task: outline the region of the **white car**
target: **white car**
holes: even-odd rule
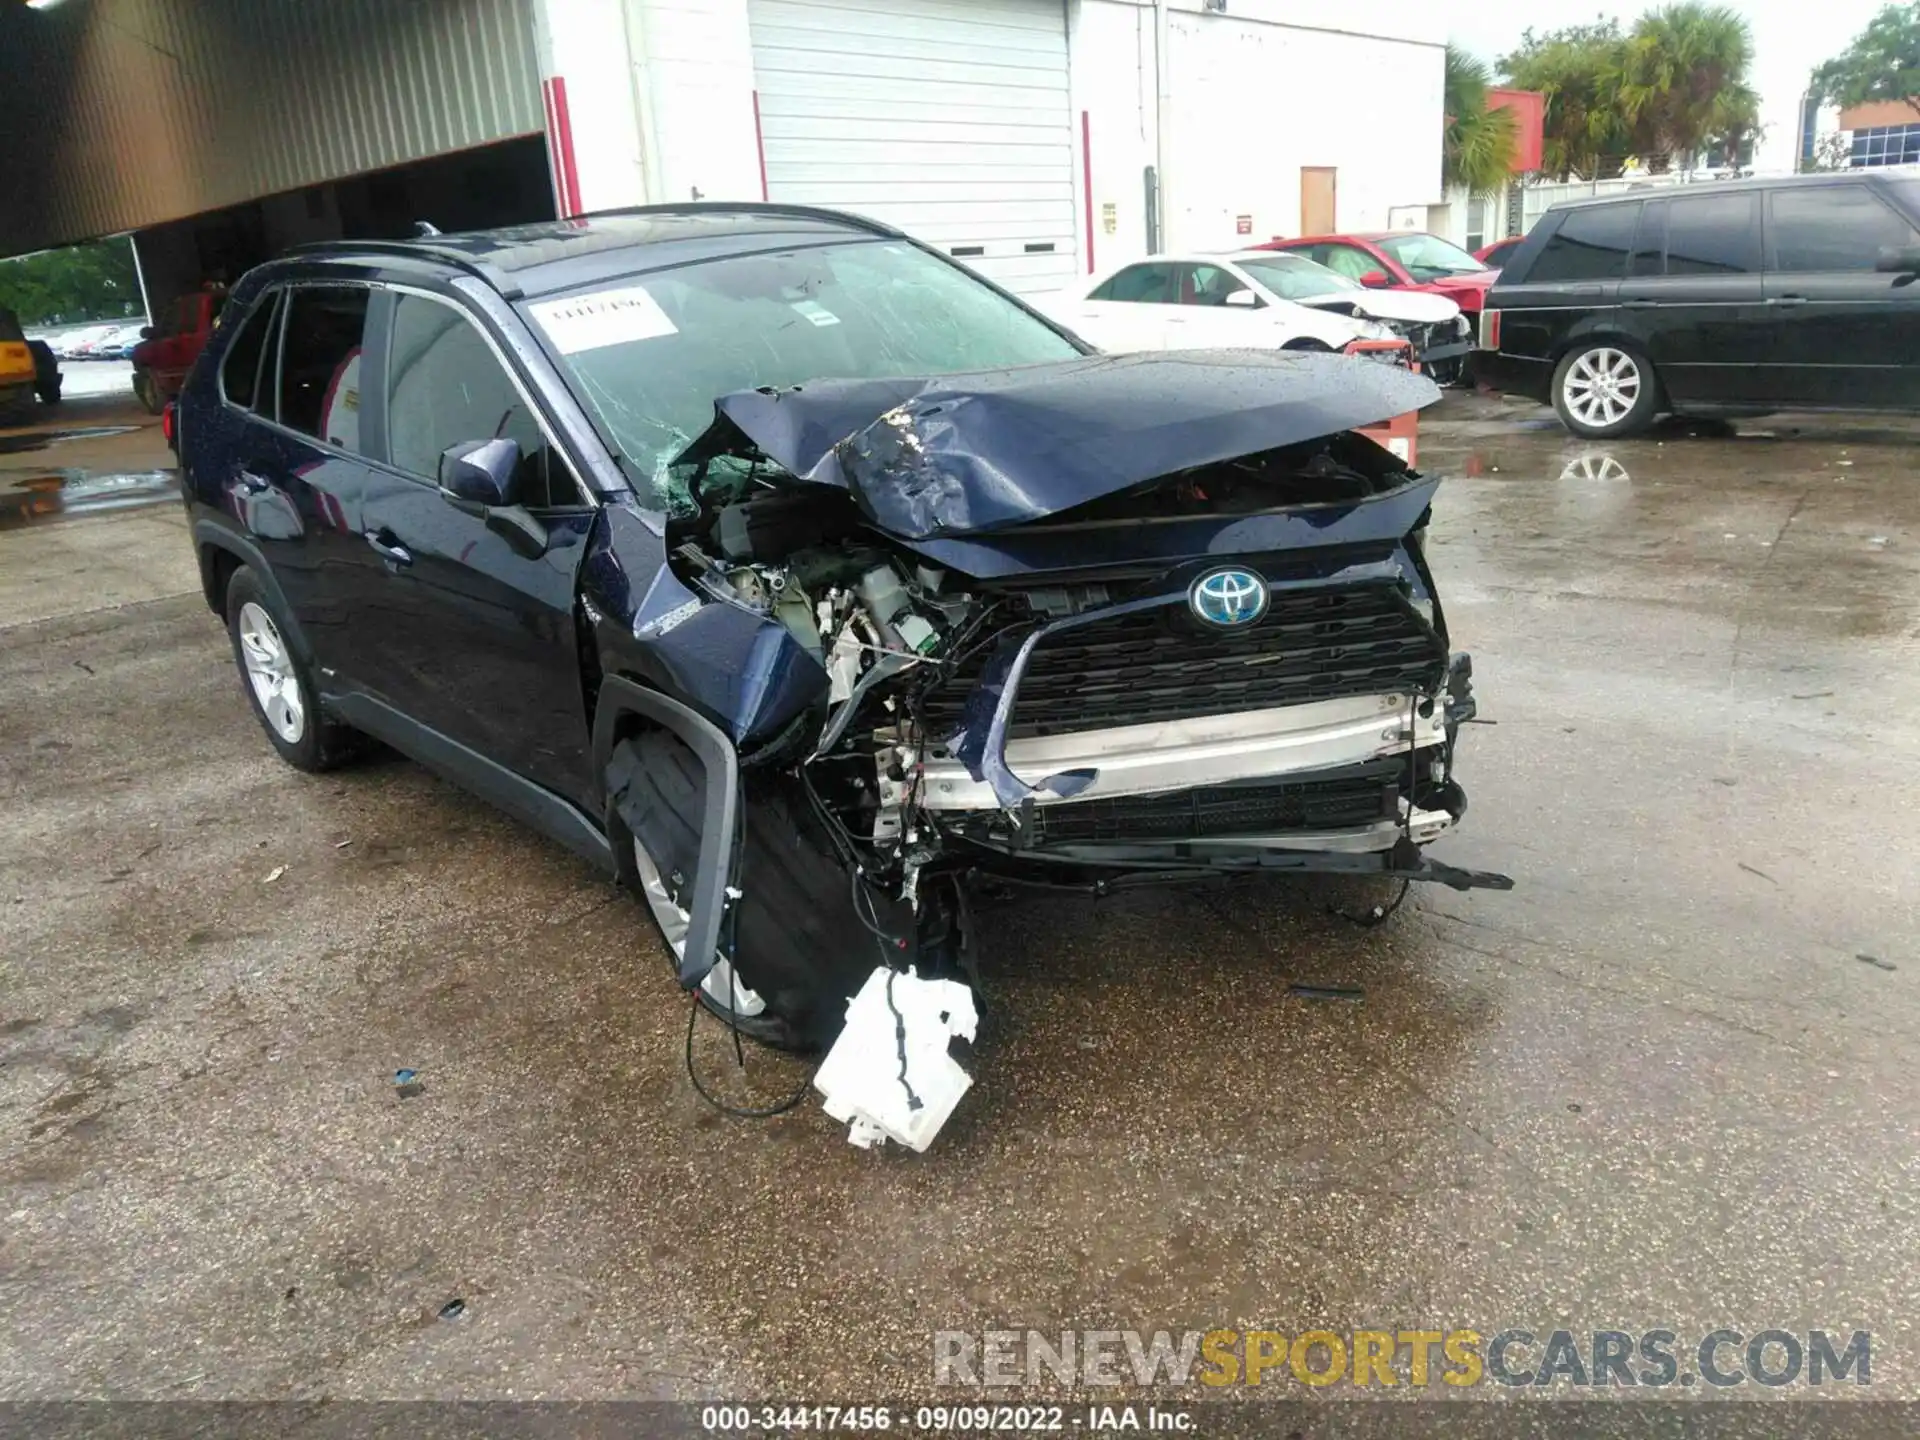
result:
[[[1454,377],[1471,346],[1470,328],[1454,301],[1433,294],[1368,289],[1303,256],[1281,252],[1253,251],[1230,255],[1163,255],[1135,262],[1039,301],[1040,308],[1102,349],[1119,351],[1241,347],[1337,350],[1356,338],[1406,338],[1433,377],[1445,383]]]

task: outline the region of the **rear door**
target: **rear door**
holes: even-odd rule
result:
[[[1645,348],[1668,395],[1675,403],[1756,403],[1772,399],[1764,358],[1766,309],[1761,272],[1760,192],[1752,190],[1666,197],[1645,201],[1625,280],[1619,285],[1620,325]]]
[[[1059,318],[1099,348],[1117,353],[1166,349],[1180,317],[1177,308],[1179,266],[1168,261],[1148,261],[1124,267]]]
[[[366,576],[355,621],[368,638],[368,683],[376,695],[415,721],[494,762],[581,803],[590,803],[589,745],[575,623],[576,575],[595,511],[535,401],[472,312],[448,298],[396,289],[373,341],[374,459],[361,510],[360,562]],[[543,545],[516,543],[509,528],[455,508],[438,490],[439,457],[450,446],[500,437],[516,440],[524,457],[514,479],[516,497],[544,534]]]
[[[1880,249],[1920,243],[1915,227],[1863,180],[1857,183],[1790,186],[1773,189],[1767,196],[1766,294],[1771,315],[1770,345],[1780,402],[1839,408],[1908,408],[1920,406],[1920,286],[1901,276],[1875,271]]]
[[[203,449],[215,456],[216,474],[194,477],[202,494],[235,518],[260,550],[313,650],[322,691],[335,691],[354,666],[345,602],[359,544],[354,519],[367,471],[359,447],[360,364],[370,292],[365,286],[297,283],[264,296],[245,320],[221,364],[222,424],[232,425],[230,441]]]

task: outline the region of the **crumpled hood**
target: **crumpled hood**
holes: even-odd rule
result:
[[[1045,365],[937,377],[815,382],[787,389],[737,392],[715,402],[719,418],[682,456],[693,460],[727,451],[735,429],[800,480],[848,489],[879,528],[907,540],[971,534],[1026,523],[1179,471],[1374,424],[1432,403],[1440,394],[1431,381],[1377,361],[1334,355],[1225,350],[1079,357]]]
[[[1443,295],[1407,290],[1379,290],[1375,291],[1336,291],[1295,302],[1318,308],[1340,310],[1350,306],[1361,316],[1412,324],[1434,324],[1452,320],[1461,313],[1458,304]]]

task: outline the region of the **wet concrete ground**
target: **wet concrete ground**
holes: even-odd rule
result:
[[[933,1330],[995,1327],[1378,1329],[1872,1330],[1874,1394],[1915,1395],[1920,864],[1913,779],[1920,771],[1920,499],[1911,426],[1822,420],[1734,437],[1578,445],[1536,410],[1456,397],[1423,427],[1423,463],[1444,474],[1432,548],[1456,642],[1476,653],[1483,716],[1460,749],[1472,814],[1439,854],[1516,877],[1512,894],[1418,890],[1383,930],[1359,931],[1325,912],[1378,897],[1331,883],[1020,906],[991,918],[985,960],[993,1029],[969,1064],[979,1083],[928,1156],[855,1152],[813,1104],[766,1124],[723,1120],[697,1101],[681,1068],[686,1013],[640,911],[566,854],[398,759],[315,779],[278,764],[244,706],[219,624],[201,605],[177,506],[71,519],[0,535],[0,1396],[765,1396],[847,1400],[929,1392]],[[795,1064],[750,1052],[751,1096],[789,1088]],[[1290,997],[1291,982],[1363,988],[1359,1004]],[[698,1061],[719,1082],[729,1057],[718,1030],[701,1028]]]

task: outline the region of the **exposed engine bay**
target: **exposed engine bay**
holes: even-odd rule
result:
[[[1432,384],[1365,359],[1188,354],[1093,358],[1023,371],[921,382],[834,382],[723,398],[715,424],[676,463],[686,502],[665,526],[669,569],[687,599],[637,625],[635,634],[694,655],[733,643],[762,657],[728,696],[743,787],[792,785],[833,840],[867,928],[888,945],[884,909],[907,926],[951,925],[970,876],[1094,889],[1237,872],[1329,871],[1505,889],[1507,879],[1438,863],[1422,852],[1466,812],[1453,761],[1460,727],[1473,713],[1470,660],[1451,653],[1422,544],[1434,483],[1355,428],[1426,404]],[[691,916],[680,979],[698,986],[719,963],[755,987],[754,955],[728,948],[716,913]],[[703,836],[698,869],[723,871],[706,893],[752,894],[732,884],[732,848]],[[858,1134],[931,1138],[846,1102]]]

